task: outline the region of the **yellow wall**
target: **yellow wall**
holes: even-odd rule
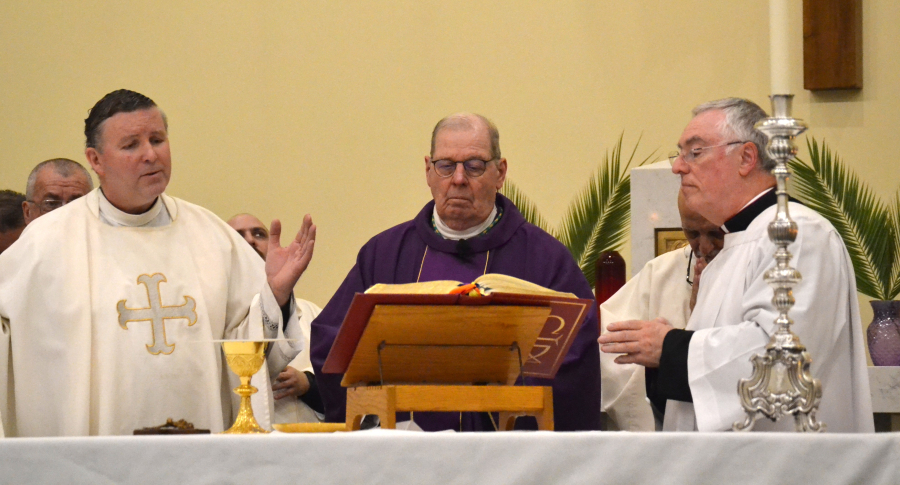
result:
[[[661,157],[671,150],[696,103],[732,95],[751,98],[768,108],[768,9],[766,1],[508,1],[502,2],[374,1],[159,1],[155,2],[89,1],[27,2],[0,2],[0,188],[23,189],[27,174],[38,161],[61,156],[83,161],[83,120],[92,104],[109,91],[125,86],[151,96],[169,115],[174,167],[169,193],[203,205],[225,218],[248,210],[266,220],[280,216],[289,231],[296,231],[305,212],[312,213],[320,230],[315,259],[298,292],[323,306],[355,261],[356,250],[373,234],[412,217],[430,197],[422,175],[432,126],[442,115],[461,110],[481,112],[497,122],[511,178],[536,202],[549,221],[559,221],[567,204],[622,132],[629,147],[641,136],[640,158],[655,150]],[[801,0],[792,4],[795,114],[809,122],[811,135],[826,139],[883,198],[893,195],[899,185],[895,141],[900,122],[900,97],[896,92],[900,69],[900,2],[864,2],[864,88],[860,93],[815,95],[801,89]]]

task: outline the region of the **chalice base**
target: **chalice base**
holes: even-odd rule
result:
[[[253,414],[250,400],[250,396],[258,391],[255,387],[248,385],[242,385],[234,389],[234,392],[241,396],[241,402],[238,414],[232,427],[227,430],[222,432],[222,434],[266,434],[271,432],[260,427]]]

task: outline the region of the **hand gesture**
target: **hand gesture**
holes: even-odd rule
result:
[[[281,247],[280,239],[281,233],[281,223],[277,219],[272,222],[265,267],[268,283],[274,294],[279,305],[283,306],[288,302],[295,286],[300,277],[307,268],[313,256],[316,228],[312,221],[311,217],[308,213],[303,220],[302,226],[293,240],[286,247]]]
[[[694,276],[692,285],[691,294],[689,305],[691,312],[694,309],[699,291],[701,274],[708,263],[707,263],[706,259],[701,257],[696,261],[694,268]]]
[[[607,332],[598,338],[601,352],[624,354],[616,357],[615,362],[619,364],[635,363],[647,367],[654,368],[658,367],[665,335],[673,328],[669,322],[663,318],[657,318],[650,321],[632,320],[613,323],[607,326]]]

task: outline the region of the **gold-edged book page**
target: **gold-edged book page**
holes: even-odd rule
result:
[[[536,295],[554,296],[568,298],[577,298],[577,296],[571,293],[560,292],[546,288],[530,282],[507,275],[490,273],[477,278],[474,282],[490,289],[486,294],[497,293]]]
[[[488,289],[484,294],[499,293],[553,296],[567,298],[577,298],[575,294],[555,291],[530,282],[507,275],[490,273],[481,276],[472,282]],[[366,290],[365,294],[448,294],[463,283],[449,280],[432,281],[403,284],[376,284]]]
[[[462,283],[448,280],[431,281],[403,284],[375,284],[365,291],[366,295],[374,293],[381,294],[448,294]]]

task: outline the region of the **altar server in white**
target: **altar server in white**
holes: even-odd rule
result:
[[[686,207],[683,196],[679,193],[678,206],[684,233],[689,245],[667,252],[650,261],[615,294],[600,306],[601,332],[605,332],[607,324],[627,320],[649,320],[660,317],[665,318],[674,328],[683,329],[686,325],[695,302],[703,271],[707,264],[714,259],[723,246],[724,234],[720,228]],[[663,404],[658,405],[657,413],[653,412],[647,397],[644,367],[634,364],[616,364],[614,354],[601,353],[601,394],[602,410],[608,415],[607,426],[611,429],[629,431],[655,431],[662,424],[660,418]]]
[[[210,341],[225,338],[301,338],[291,292],[312,257],[316,229],[307,215],[298,236],[285,247],[279,247],[280,223],[274,221],[268,259],[265,264],[231,228],[206,209],[163,194],[170,178],[171,164],[166,117],[153,101],[138,93],[121,89],[105,96],[93,107],[85,121],[86,156],[101,183],[99,189],[32,222],[23,233],[19,244],[0,255],[0,316],[3,322],[0,343],[0,411],[7,436],[130,435],[135,428],[160,425],[168,418],[183,419],[217,433],[232,422],[231,390],[219,345]],[[294,357],[302,344],[281,342],[268,355],[268,370],[278,372]]]
[[[774,162],[765,152],[766,136],[753,128],[756,122],[768,116],[757,105],[745,100],[732,98],[699,105],[679,141],[679,152],[673,163],[673,172],[681,176],[681,188],[688,206],[725,230],[725,243],[717,258],[705,268],[696,306],[684,331],[675,329],[664,320],[635,320],[609,324],[609,332],[599,338],[603,352],[623,354],[616,358],[617,363],[635,363],[659,370],[654,387],[657,399],[666,400],[664,430],[726,431],[745,417],[737,392],[738,380],[752,376],[751,356],[762,353],[775,329],[776,310],[771,302],[773,291],[763,278],[765,271],[774,266],[775,245],[768,239],[767,224],[775,217]],[[812,356],[811,374],[822,382],[823,394],[817,416],[833,432],[873,432],[871,402],[853,269],[841,238],[824,217],[792,201],[789,213],[798,226],[797,240],[788,247],[793,256],[791,263],[804,278],[793,290],[796,302],[790,314],[795,323],[792,327]],[[793,430],[792,418],[773,423],[765,419],[757,422],[754,430]]]

